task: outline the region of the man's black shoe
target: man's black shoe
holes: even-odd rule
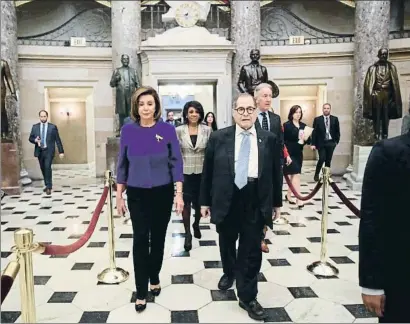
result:
[[[218,284],[218,288],[221,290],[226,290],[230,289],[233,285],[234,281],[234,276],[229,276],[225,274],[224,273],[220,280]]]
[[[315,175],[314,177],[314,181],[317,182],[319,181],[319,175]]]
[[[240,300],[239,305],[240,307],[248,312],[249,317],[255,320],[263,320],[267,318],[267,315],[265,311],[261,305],[260,305],[256,299],[252,301],[247,303]]]

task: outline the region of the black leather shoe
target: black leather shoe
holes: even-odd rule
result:
[[[235,279],[234,276],[229,276],[225,274],[224,273],[220,280],[218,284],[218,289],[222,290],[226,290],[230,289],[233,285]]]
[[[240,307],[248,312],[249,317],[255,320],[263,320],[268,317],[267,316],[266,312],[256,299],[252,301],[247,303],[242,301],[239,301],[239,305]]]
[[[185,251],[189,252],[192,248],[192,235],[190,234],[186,234],[186,236],[184,242],[184,247]]]
[[[199,226],[199,224],[194,223],[192,227],[193,229],[194,237],[197,239],[201,239],[202,236],[201,233]]]
[[[319,175],[315,175],[314,177],[314,181],[317,182],[319,181]]]
[[[135,308],[136,312],[140,313],[141,312],[145,310],[147,305],[146,303],[144,304],[135,304]]]
[[[160,295],[161,291],[161,287],[152,289],[151,290],[152,295],[157,297],[158,296]]]

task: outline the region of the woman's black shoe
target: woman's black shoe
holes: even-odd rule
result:
[[[295,202],[290,199],[289,199],[287,195],[285,195],[285,199],[289,204],[294,205],[297,203]]]
[[[135,304],[135,308],[136,312],[140,313],[141,312],[145,310],[147,305],[146,303],[144,304]]]
[[[186,250],[187,252],[191,250],[192,248],[192,235],[190,234],[186,234],[184,245],[185,252]]]
[[[201,239],[202,236],[201,233],[199,226],[199,224],[194,223],[192,227],[193,227],[194,237],[197,239]]]
[[[157,288],[152,289],[151,287],[151,292],[153,296],[159,296],[161,292],[161,287]]]

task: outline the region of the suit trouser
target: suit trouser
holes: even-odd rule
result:
[[[156,285],[160,283],[159,278],[159,274],[162,267],[166,232],[171,215],[172,205],[174,197],[174,185],[171,183],[167,185],[147,189],[145,188],[127,187],[127,198],[133,230],[133,259],[137,299],[146,299],[148,292],[148,282],[150,281],[151,285]]]
[[[253,182],[249,182],[245,187],[240,190],[235,186],[234,194],[232,198],[230,211],[222,223],[217,225],[217,231],[219,234],[219,242],[221,258],[223,266],[223,270],[226,275],[235,277],[239,299],[245,302],[249,302],[255,299],[258,291],[257,286],[257,279],[261,266],[262,258],[262,254],[260,246],[260,234],[263,228],[265,222],[260,211],[260,206],[258,202],[258,198],[257,181]],[[239,242],[238,253],[236,253],[236,242],[239,235]]]
[[[316,167],[315,175],[317,176],[319,175],[322,168],[323,164],[325,164],[325,167],[330,167],[333,155],[336,145],[336,144],[333,140],[329,140],[324,142],[323,146],[321,146],[318,150],[319,158]]]
[[[373,96],[373,107],[374,107],[372,112],[373,116],[373,126],[375,135],[378,136],[381,134],[383,138],[387,138],[389,123],[389,116],[388,112],[389,108],[389,92],[387,89],[377,90],[377,95]]]
[[[409,301],[408,296],[409,291],[404,289],[401,292],[397,289],[391,289],[393,290],[386,289],[385,292],[386,299],[384,315],[382,318],[378,318],[380,323],[410,323],[410,314],[408,310],[409,305]]]
[[[52,167],[51,169],[52,162],[54,157],[51,151],[47,148],[43,149],[41,149],[38,158],[40,166],[41,171],[43,176],[45,185],[47,189],[52,189]]]

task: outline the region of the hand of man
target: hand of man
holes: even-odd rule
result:
[[[207,218],[210,217],[211,214],[210,209],[209,207],[202,206],[201,209],[201,215],[203,218]]]
[[[316,150],[316,148],[313,144],[311,147],[312,150]]]
[[[59,156],[60,159],[63,159],[64,157],[64,153],[60,153]]]
[[[362,297],[363,303],[368,311],[370,312],[374,312],[379,317],[383,317],[384,310],[385,306],[385,299],[386,299],[385,295],[370,295],[362,294]]]

